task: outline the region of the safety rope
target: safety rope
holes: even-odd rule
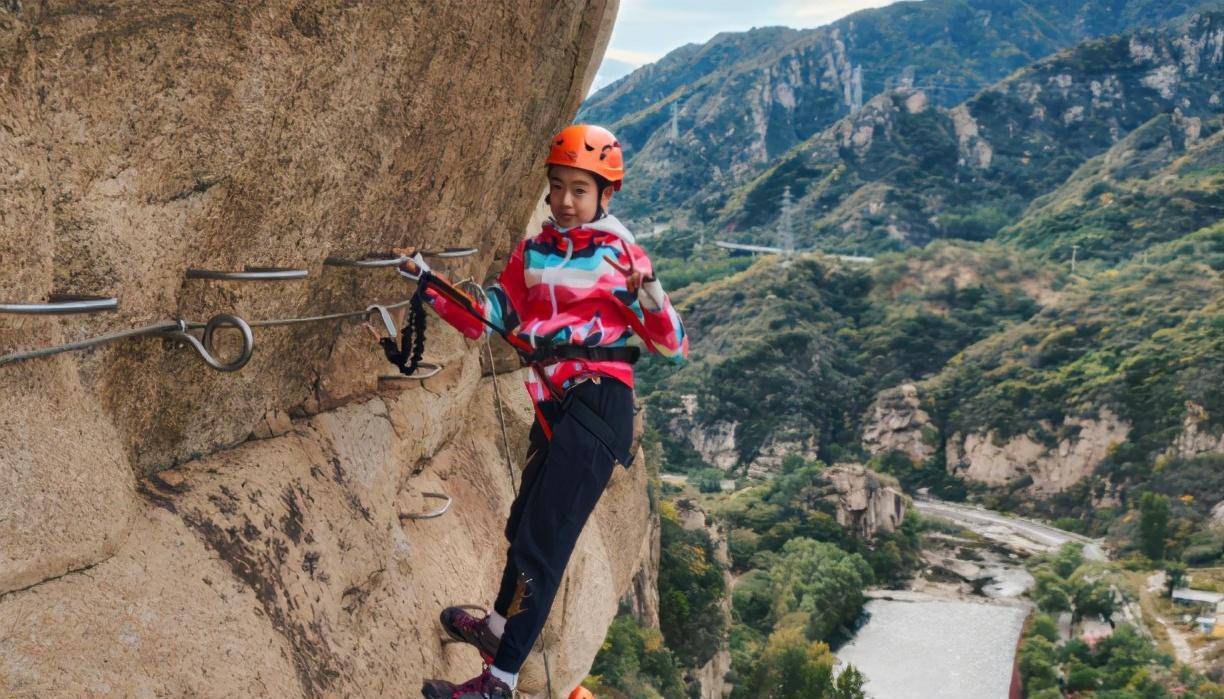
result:
[[[518,488],[514,473],[514,469],[506,424],[503,411],[503,402],[501,397],[496,366],[492,346],[492,333],[485,333],[485,348],[491,372],[494,395],[494,404],[501,431],[504,455],[508,474],[513,493],[517,498]],[[469,278],[462,281],[457,285],[471,288],[473,295],[478,298],[483,306],[487,306],[487,295],[482,287]]]
[[[501,431],[505,458],[512,491],[518,497],[518,487],[516,483],[507,428],[504,414],[503,403],[500,393],[497,371],[492,346],[492,333],[485,333],[485,345],[494,391],[494,403]],[[539,641],[544,665],[548,695],[549,699],[555,699],[548,649],[542,632]],[[458,284],[463,285],[470,283],[476,296],[484,306],[488,296],[481,287],[470,280],[464,280]]]
[[[188,321],[180,319],[111,332],[85,339],[48,347],[10,353],[0,356],[0,366],[21,361],[51,356],[65,352],[84,350],[114,341],[148,335],[167,335],[188,341],[213,368],[229,371],[239,368],[246,361],[224,364],[212,359],[211,344],[212,332],[208,329],[223,326],[235,327],[241,331],[244,324],[248,329],[244,334],[249,334],[249,328],[284,326],[353,318],[365,318],[381,306],[372,305],[363,310],[308,316],[250,321],[243,321],[235,316],[224,314],[215,317],[207,323]],[[186,331],[205,329],[206,338],[202,344]],[[388,310],[400,308],[412,302],[412,298],[380,307]],[[248,357],[253,346],[244,337],[243,355]]]
[[[205,323],[192,322],[180,319],[105,334],[91,338],[50,347],[10,353],[0,357],[0,366],[25,360],[45,357],[69,351],[83,350],[117,340],[143,336],[164,336],[182,340],[188,343],[210,367],[223,372],[235,371],[242,368],[251,357],[254,343],[250,325],[240,318],[229,314],[219,314]],[[238,358],[228,363],[218,360],[213,353],[212,340],[215,330],[221,327],[233,327],[242,334],[242,346]],[[204,329],[202,341],[187,331]]]

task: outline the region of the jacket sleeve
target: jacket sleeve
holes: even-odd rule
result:
[[[525,283],[523,279],[523,253],[525,242],[520,242],[499,277],[497,282],[485,288],[487,301],[479,305],[479,310],[483,317],[495,326],[510,332],[519,325],[519,314],[517,310],[525,297]],[[425,292],[426,299],[441,318],[472,340],[493,331],[464,308],[430,287]]]
[[[681,363],[688,357],[689,343],[682,321],[658,279],[644,283],[638,291],[637,308],[642,321],[640,330],[650,349],[677,364]],[[644,250],[638,246],[632,244],[631,249],[637,269],[645,275],[653,273],[652,265]]]

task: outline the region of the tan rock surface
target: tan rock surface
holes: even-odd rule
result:
[[[828,467],[821,472],[821,478],[833,486],[834,492],[828,496],[836,505],[836,518],[839,524],[860,538],[871,539],[880,531],[893,532],[899,526],[911,504],[911,499],[904,494],[899,483],[893,477],[873,471],[859,464],[843,463]]]
[[[1131,426],[1106,408],[1102,408],[1098,419],[1071,416],[1066,419],[1066,425],[1075,429],[1075,434],[1061,439],[1055,448],[1049,448],[1029,434],[1020,434],[998,444],[993,434],[972,433],[968,435],[953,434],[948,440],[946,447],[948,473],[991,486],[1006,485],[1026,476],[1033,478],[1029,490],[1036,494],[1047,495],[1063,491],[1091,473],[1113,447],[1125,441]],[[1043,428],[1053,431],[1052,425],[1046,424]]]
[[[936,448],[926,437],[926,431],[937,433],[928,413],[922,409],[917,387],[912,383],[879,392],[864,422],[862,443],[867,452],[874,455],[897,451],[903,453],[916,463],[921,463],[936,452]]]
[[[147,338],[0,368],[0,694],[7,696],[370,696],[415,689],[423,675],[465,679],[479,668],[474,652],[439,644],[436,614],[445,603],[491,600],[505,549],[501,530],[512,493],[488,380],[481,380],[476,348],[434,320],[426,356],[448,369],[426,382],[377,380],[389,368],[354,320],[257,329],[254,359],[234,375],[207,370],[181,342]],[[539,196],[543,167],[539,143],[571,118],[603,54],[617,6],[616,0],[479,6],[461,2],[358,4],[323,0],[305,3],[22,3],[6,10],[0,30],[0,150],[0,300],[41,300],[53,292],[119,296],[118,313],[48,318],[0,316],[0,352],[37,347],[177,317],[199,320],[226,311],[254,320],[346,311],[404,298],[412,289],[392,274],[323,268],[322,259],[405,244],[479,247],[479,255],[443,265],[451,276],[484,278],[515,241]],[[635,569],[648,525],[644,468],[618,473],[580,544],[547,634],[558,696],[584,675]],[[282,265],[310,270],[306,280],[261,284],[184,280],[186,268],[239,269],[245,265]],[[502,377],[513,461],[521,461],[529,415],[519,377]],[[400,521],[399,514],[438,506],[421,493],[436,490],[453,496],[452,510],[438,519]],[[524,672],[524,691],[542,691],[538,659]]]
[[[136,531],[116,555],[88,570],[0,598],[0,685],[7,695],[122,696],[141,693],[218,696],[343,696],[417,687],[425,675],[465,679],[480,668],[472,649],[442,645],[435,615],[448,603],[489,603],[495,591],[506,546],[501,531],[512,494],[490,398],[491,387],[473,360],[417,389],[378,397],[295,423],[290,434],[243,445],[146,478],[140,485],[146,496]],[[585,675],[640,561],[641,547],[622,543],[645,541],[650,521],[643,468],[619,470],[581,539],[544,636],[558,697]],[[531,416],[517,376],[501,378],[503,394],[514,395],[511,424],[522,427]],[[454,498],[448,513],[436,519],[400,521],[399,515],[434,510],[439,503],[421,494],[440,491]],[[546,681],[538,653],[523,670],[522,690],[540,693]],[[421,413],[435,416],[422,431]]]

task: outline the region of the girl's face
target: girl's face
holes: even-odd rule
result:
[[[594,220],[600,203],[600,197],[594,177],[587,171],[565,166],[554,165],[549,167],[549,205],[554,219],[561,228],[571,228]],[[613,190],[610,186],[605,188],[602,197],[602,203],[605,211],[611,198]]]

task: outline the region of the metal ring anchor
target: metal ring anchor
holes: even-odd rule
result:
[[[306,278],[308,274],[308,270],[288,268],[246,266],[242,272],[232,272],[191,268],[186,271],[186,279],[195,279],[230,280],[237,281],[281,281]]]
[[[109,297],[57,294],[52,294],[45,303],[8,303],[0,304],[0,313],[50,315],[92,313],[117,310],[118,304],[117,298]]]
[[[430,519],[440,517],[448,511],[452,503],[452,498],[442,493],[434,492],[422,492],[421,495],[425,497],[446,500],[445,504],[435,511],[424,513],[411,513],[407,514],[403,513],[398,514],[401,521],[406,519],[415,520]]]
[[[218,314],[210,319],[203,327],[202,341],[189,332],[190,325],[184,320],[177,320],[177,328],[163,333],[166,336],[186,341],[200,356],[207,365],[216,370],[224,372],[237,371],[246,365],[252,356],[254,345],[253,333],[249,325],[240,317],[229,314]],[[242,336],[242,348],[237,358],[230,362],[223,362],[217,359],[213,342],[215,331],[226,326],[239,330]]]

